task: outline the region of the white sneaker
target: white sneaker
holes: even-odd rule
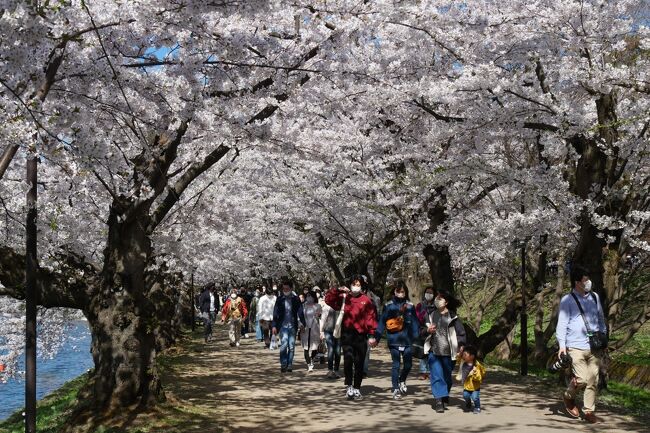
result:
[[[314,365],[315,364],[311,363],[309,364],[308,365],[308,372],[312,372],[314,369]]]
[[[236,342],[236,347],[239,347],[240,345],[240,343],[238,342]]]
[[[396,400],[400,400],[402,396],[401,397],[401,393],[399,389],[393,391],[393,399]]]
[[[399,390],[402,394],[406,394],[408,389],[405,382],[399,382]]]
[[[348,399],[353,399],[354,397],[354,389],[351,384],[346,388],[346,395]]]
[[[356,400],[362,400],[363,398],[361,394],[359,389],[353,388],[353,399]]]

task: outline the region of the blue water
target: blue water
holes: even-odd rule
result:
[[[41,399],[48,394],[57,389],[66,382],[80,375],[93,367],[92,357],[89,351],[91,340],[87,322],[79,320],[69,332],[69,337],[54,359],[45,359],[37,358],[37,399]],[[24,407],[25,383],[23,379],[19,379],[0,384],[0,420],[5,419],[19,409]]]

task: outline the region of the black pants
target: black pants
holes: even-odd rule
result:
[[[266,348],[269,348],[270,344],[271,326],[271,321],[264,320],[260,320],[259,323],[260,323],[260,327],[262,331],[264,342]]]
[[[355,389],[360,389],[363,375],[363,370],[367,348],[367,339],[365,334],[361,334],[353,329],[342,329],[341,342],[344,360],[345,385],[352,385]]]

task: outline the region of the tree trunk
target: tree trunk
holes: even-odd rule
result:
[[[86,386],[80,391],[79,398],[81,403],[73,413],[71,425],[96,425],[108,423],[114,414],[127,408],[141,410],[165,398],[155,366],[156,347],[155,330],[163,321],[171,322],[171,316],[161,317],[160,313],[167,314],[165,310],[159,310],[147,293],[145,270],[151,256],[151,241],[140,221],[146,221],[146,215],[132,215],[129,219],[119,222],[118,216],[124,214],[123,209],[114,202],[109,215],[108,224],[109,229],[100,290],[93,298],[84,312],[89,322],[92,334],[91,351],[95,367]]]
[[[521,310],[522,300],[520,291],[513,293],[512,288],[514,285],[510,277],[506,282],[506,297],[507,301],[503,313],[496,320],[490,329],[486,332],[478,337],[477,344],[479,355],[482,357],[494,350],[500,343],[506,339],[508,335],[514,328],[518,322],[519,314]],[[513,295],[508,296],[509,292]]]
[[[423,253],[428,264],[433,286],[435,290],[441,289],[450,291],[451,293],[455,293],[453,270],[451,264],[451,257],[447,246],[439,246],[435,247],[429,244],[424,247]]]
[[[555,334],[559,312],[559,304],[565,292],[565,282],[566,278],[565,273],[565,253],[563,250],[558,257],[558,264],[557,279],[555,289],[553,302],[551,308],[551,313],[548,324],[544,332],[544,346],[546,347],[551,337]]]

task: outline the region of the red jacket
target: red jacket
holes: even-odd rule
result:
[[[345,300],[345,304],[342,329],[352,328],[361,334],[365,334],[374,335],[377,325],[377,319],[376,308],[369,297],[364,294],[358,296],[354,296],[350,293],[348,293]],[[340,291],[338,289],[328,291],[325,298],[325,303],[337,311],[340,311],[343,300],[344,291]]]

